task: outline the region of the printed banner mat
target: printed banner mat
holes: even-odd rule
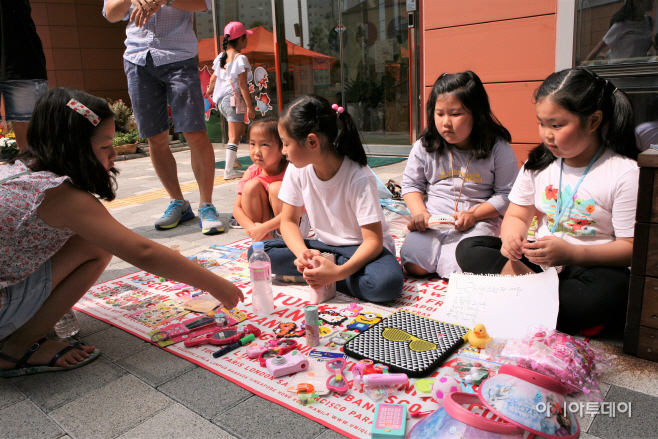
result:
[[[258,395],[312,419],[346,436],[354,438],[369,438],[376,403],[361,390],[352,387],[352,373],[347,373],[350,389],[345,395],[339,396],[332,392],[306,407],[297,403],[297,395],[286,390],[295,375],[273,378],[257,359],[250,359],[242,348],[216,359],[211,356],[220,346],[205,345],[187,348],[180,342],[165,349],[215,373]],[[190,298],[190,292],[180,290],[176,282],[162,281],[142,270],[95,286],[76,304],[76,309],[126,331],[146,341],[151,341],[149,334],[163,324],[176,323],[201,314],[187,313],[181,306],[182,301]],[[304,320],[304,308],[307,304],[308,286],[275,282],[273,286],[275,310],[268,318],[257,317],[252,313],[248,263],[236,257],[250,246],[251,239],[243,239],[226,247],[216,246],[197,254],[199,263],[233,282],[244,292],[245,301],[237,307],[250,317],[244,322],[258,327],[262,332],[258,345],[274,337],[274,330],[281,322],[293,322],[299,328]],[[333,299],[319,306],[320,314],[336,325],[324,324],[336,332],[321,339],[321,345],[315,349],[330,352],[342,352],[340,344],[332,351],[328,347],[338,332],[357,327],[369,318],[386,317],[400,308],[428,317],[442,304],[447,293],[447,282],[437,278],[418,279],[406,278],[403,292],[398,299],[383,306],[360,301],[340,293]],[[399,387],[396,393],[377,402],[406,404],[410,413],[437,409],[430,395],[417,393],[411,380],[407,385]],[[428,378],[446,374],[452,376],[459,376],[460,366],[468,362],[479,366],[476,361],[453,356],[450,361],[434,372]],[[303,336],[295,339],[302,345],[301,352],[305,354],[311,350]],[[353,317],[351,303],[356,301],[360,316]],[[417,422],[417,418],[409,418],[407,432]],[[358,361],[349,357],[346,372]],[[395,236],[398,253],[403,240]]]

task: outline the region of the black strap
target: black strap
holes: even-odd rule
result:
[[[47,337],[43,337],[38,341],[32,344],[31,346],[24,356],[19,360],[1,353],[0,354],[0,358],[5,360],[16,364],[15,369],[21,369],[27,362],[27,361],[32,355],[45,341],[49,341]]]

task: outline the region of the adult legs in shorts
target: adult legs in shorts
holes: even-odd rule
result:
[[[557,327],[564,332],[573,333],[600,325],[621,324],[625,319],[630,277],[630,271],[624,267],[588,267],[566,266],[559,276],[559,309]],[[458,263],[464,271],[476,274],[499,274],[511,269],[510,260],[501,255],[502,240],[494,237],[472,237],[464,240],[458,245],[456,253]],[[543,269],[529,261],[524,257],[519,261],[511,261],[526,268],[515,268],[514,273],[507,271],[510,274],[540,273]]]
[[[26,137],[28,124],[37,99],[42,94],[48,90],[48,81],[44,79],[38,79],[36,80],[19,80],[7,81],[0,83],[0,92],[5,105],[5,116],[7,121],[12,123],[13,129],[16,136],[17,145],[22,152],[27,147]]]
[[[380,255],[360,270],[343,280],[337,282],[337,290],[363,300],[371,302],[385,302],[397,298],[402,291],[404,282],[403,274],[396,257],[385,247]],[[295,256],[287,247],[282,239],[264,241],[265,250],[271,260],[273,273],[288,276],[299,276],[299,272],[294,264]],[[340,266],[347,262],[360,246],[331,246],[316,240],[304,240],[307,248],[335,254],[335,263]],[[248,254],[251,255],[251,247]]]
[[[54,326],[59,319],[82,297],[101,275],[111,260],[112,255],[93,245],[77,235],[73,235],[66,243],[51,259],[52,291],[39,310],[26,322],[1,343],[0,353],[18,359],[22,357],[34,343],[44,337]],[[28,361],[30,365],[45,365],[68,344],[52,340],[41,343],[38,349],[31,355]],[[96,349],[92,346],[83,346],[82,349],[71,349],[56,361],[55,366],[66,367],[74,365],[88,357]],[[0,369],[11,369],[16,365],[0,358]]]
[[[200,192],[200,207],[206,206],[205,203],[212,205],[212,195],[214,180],[214,152],[205,128],[204,109],[196,58],[160,66],[155,66],[149,55],[146,66],[138,66],[124,60],[124,66],[128,80],[129,90],[140,135],[148,139],[151,158],[155,171],[168,194],[172,200],[184,200],[177,174],[177,164],[169,147],[168,136],[169,126],[167,104],[170,104],[174,126],[179,132],[183,132],[190,147],[192,167]],[[193,216],[183,216],[184,220],[193,218]]]

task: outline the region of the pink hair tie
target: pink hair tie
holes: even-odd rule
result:
[[[340,106],[336,105],[338,104],[333,104],[331,108],[337,112],[337,114],[342,114],[344,112],[344,108]]]

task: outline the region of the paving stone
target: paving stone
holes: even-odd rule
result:
[[[601,342],[593,340],[589,343],[594,347],[617,356],[612,366],[607,372],[602,375],[603,382],[613,385],[633,390],[653,396],[658,397],[658,386],[654,385],[647,385],[647,383],[656,382],[656,377],[658,377],[658,363],[653,362],[629,355],[624,353],[621,346]]]
[[[252,393],[226,379],[203,368],[199,367],[158,387],[159,391],[182,404],[206,419],[212,419],[221,412],[225,411],[254,395]]]
[[[0,409],[9,406],[18,402],[26,398],[26,396],[17,388],[12,380],[8,379],[0,379],[0,394],[3,398],[0,398]]]
[[[587,432],[589,429],[594,419],[594,416],[589,415],[585,412],[586,406],[582,405],[583,409],[582,416],[580,411],[573,413],[577,419],[581,432]],[[601,397],[604,399],[608,392],[611,386],[605,383],[600,384]],[[577,398],[567,397],[568,402],[577,402],[580,404],[586,404],[586,402],[581,401]]]
[[[597,414],[591,426],[588,431],[589,434],[605,439],[632,438],[636,439],[651,438],[656,438],[658,427],[658,420],[655,411],[658,406],[658,398],[646,394],[623,388],[613,385],[606,396],[605,401],[610,402],[616,407],[618,403],[631,403],[632,411],[630,418],[627,413],[623,414],[616,413],[614,417],[603,414]]]
[[[0,436],[4,438],[19,439],[19,438],[32,439],[53,439],[60,438],[65,432],[33,403],[28,400],[24,400],[4,408],[0,410]]]
[[[14,378],[10,381],[41,409],[47,413],[60,407],[110,383],[126,374],[124,370],[101,357],[86,366],[66,371],[37,374]]]
[[[117,360],[147,348],[150,344],[118,328],[112,326],[107,329],[95,333],[81,339],[87,344],[101,348],[101,355],[112,360]]]
[[[340,439],[347,438],[347,436],[344,436],[330,429],[326,429],[326,431],[321,434],[314,439]]]
[[[107,329],[112,326],[104,322],[95,318],[89,316],[83,312],[77,311],[76,313],[80,326],[80,330],[75,337],[76,339],[80,339],[87,336],[102,330]]]
[[[117,439],[150,439],[154,438],[163,439],[180,439],[181,437],[196,438],[234,439],[235,438],[215,425],[179,404],[173,404],[164,410],[145,422],[122,435]],[[175,419],[175,423],[171,422]]]
[[[220,414],[211,421],[236,437],[247,439],[309,439],[317,436],[324,431],[325,427],[290,410],[257,396],[253,396],[245,401]]]
[[[198,367],[193,363],[177,356],[156,346],[150,345],[147,348],[117,361],[117,364],[152,386],[155,387]]]
[[[72,438],[114,438],[124,433],[151,418],[171,404],[171,400],[133,376],[127,375],[113,382],[102,388],[90,392],[85,396],[65,405],[50,413],[51,418],[64,428]]]

